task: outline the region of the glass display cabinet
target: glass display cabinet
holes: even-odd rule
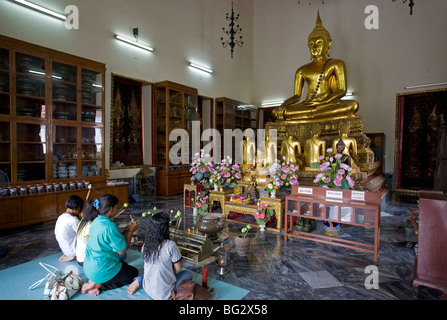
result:
[[[118,185],[106,183],[104,143],[104,110],[105,64],[97,62],[0,35],[0,170],[7,174],[10,185],[5,194],[0,200],[0,229],[23,226],[35,223],[53,221],[65,210],[65,202],[69,195],[76,194],[84,198],[87,194],[87,185],[92,183],[91,197],[97,197],[105,193],[117,194],[122,204],[128,200],[128,184]]]
[[[248,128],[252,128],[256,134],[258,115],[258,111],[256,107],[249,106],[245,103],[224,97],[216,98],[215,127],[220,133],[222,138],[221,145],[221,156],[224,157],[224,142],[223,138],[225,129],[231,129],[233,130],[238,128],[244,131]],[[233,151],[231,156],[234,160],[234,144],[233,147]]]
[[[104,181],[104,96],[105,64],[73,56],[2,36],[0,42],[0,169],[7,174],[12,185],[27,185],[57,182],[66,182],[88,178],[94,181]]]
[[[184,184],[190,182],[191,174],[189,171],[190,167],[192,147],[192,138],[193,121],[198,120],[197,111],[197,102],[198,98],[197,89],[192,88],[179,84],[168,81],[155,84],[155,106],[154,110],[155,128],[155,157],[157,170],[156,183],[157,194],[161,196],[169,196],[182,193]],[[171,148],[181,141],[185,144],[181,146],[184,152],[178,151],[175,161],[170,154]],[[182,129],[185,136],[174,141],[170,141],[169,136],[176,129]]]

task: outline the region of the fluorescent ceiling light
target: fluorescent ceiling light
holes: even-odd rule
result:
[[[264,107],[276,106],[280,106],[284,101],[285,100],[281,100],[279,101],[274,101],[261,103],[261,106]]]
[[[189,65],[190,66],[192,67],[208,73],[213,73],[213,70],[203,66],[197,64],[192,62],[190,62]]]
[[[14,1],[23,5],[27,7],[31,8],[40,12],[65,21],[66,20],[66,16],[64,15],[38,5],[25,0],[14,0]]]
[[[144,50],[152,52],[154,50],[153,48],[141,43],[131,39],[124,37],[120,35],[115,35],[114,37],[118,40],[122,41],[126,43],[134,46]]]

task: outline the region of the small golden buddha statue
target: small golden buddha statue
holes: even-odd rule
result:
[[[326,150],[326,142],[319,137],[321,131],[321,127],[318,123],[314,123],[311,128],[312,137],[305,141],[304,150],[304,155],[306,162],[307,167],[313,167],[318,168],[320,164],[320,158],[319,160],[320,155],[324,155]]]
[[[243,164],[246,165],[252,165],[252,167],[254,167],[256,163],[256,141],[254,137],[248,136],[250,137],[244,137],[244,138],[241,142],[241,149]]]
[[[300,142],[293,139],[293,134],[292,132],[288,132],[288,137],[287,139],[282,141],[281,145],[281,149],[280,153],[282,158],[286,158],[283,160],[286,162],[292,163],[298,166],[301,164],[301,160],[297,159],[301,154],[301,147]]]
[[[338,119],[345,118],[355,114],[359,108],[358,102],[354,100],[341,100],[345,95],[347,91],[346,69],[345,64],[342,60],[328,58],[332,41],[329,32],[322,26],[322,22],[318,11],[316,23],[315,27],[308,38],[308,45],[311,55],[311,62],[301,67],[296,71],[294,87],[294,95],[288,99],[279,107],[273,110],[273,115],[279,120],[294,120],[297,122],[307,122]],[[304,87],[304,83],[307,83],[308,91],[306,98],[302,103],[300,100]]]

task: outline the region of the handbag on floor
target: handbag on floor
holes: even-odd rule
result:
[[[58,269],[51,265],[39,262],[39,264],[46,270],[49,272],[46,276],[29,287],[29,291],[37,287],[45,281],[44,295],[48,296],[52,300],[67,300],[77,293],[81,288],[83,283],[79,275],[76,274],[72,271],[65,275]]]
[[[211,293],[197,283],[191,280],[183,280],[176,290],[171,290],[171,299],[174,300],[211,300]]]

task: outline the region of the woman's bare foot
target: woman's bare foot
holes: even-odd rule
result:
[[[132,295],[132,294],[136,292],[139,287],[139,283],[138,280],[134,280],[129,286],[127,292]]]
[[[88,293],[92,296],[96,296],[100,294],[100,290],[99,288],[95,288],[88,291]]]
[[[101,286],[101,284],[95,283],[89,280],[89,282],[88,283],[84,283],[81,289],[81,293],[83,294],[87,291],[90,295],[95,296],[99,295]]]
[[[68,262],[73,260],[77,257],[74,256],[72,257],[66,256],[64,253],[59,259],[60,262]]]

